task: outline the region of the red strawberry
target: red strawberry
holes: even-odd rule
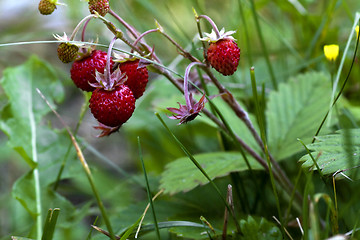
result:
[[[240,50],[234,40],[222,39],[214,43],[211,43],[207,51],[207,56],[210,63],[212,67],[216,69],[219,72],[226,76],[234,74],[237,69],[240,58]]]
[[[81,89],[89,92],[95,90],[95,88],[88,83],[96,83],[95,74],[95,70],[101,73],[104,73],[104,69],[106,65],[107,53],[103,51],[99,50],[94,50],[90,55],[80,60],[74,62],[70,71],[71,73],[71,77],[76,86]],[[111,66],[112,68],[113,62],[111,58]]]
[[[93,15],[95,10],[99,15],[104,16],[108,13],[109,9],[109,0],[89,0],[88,5],[89,3],[89,10]]]
[[[106,90],[103,88],[98,88],[93,92],[91,97],[89,101],[90,105],[89,106],[94,117],[101,123],[107,126],[112,127],[116,127],[121,125],[127,121],[131,117],[133,112],[135,108],[135,99],[130,89],[126,85],[122,84],[114,87],[112,90]]]
[[[133,93],[135,98],[137,99],[142,96],[145,90],[146,86],[148,82],[148,71],[146,67],[144,67],[138,68],[139,64],[139,59],[133,60],[135,61],[130,60],[121,63],[119,67],[121,71],[121,72],[126,74],[127,78],[126,82],[124,84],[128,86],[131,90]]]
[[[212,67],[225,76],[234,74],[237,69],[239,63],[240,57],[240,50],[236,43],[231,35],[234,31],[225,32],[225,30],[223,29],[216,35],[214,31],[210,34],[205,34],[208,36],[202,39],[204,41],[209,41],[210,45],[207,51],[207,57],[209,62]]]
[[[38,8],[39,12],[43,15],[50,15],[56,8],[56,2],[58,1],[50,0],[41,0],[39,3]]]

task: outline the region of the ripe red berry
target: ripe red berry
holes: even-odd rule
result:
[[[208,60],[213,68],[214,68],[219,72],[226,76],[234,74],[237,69],[240,58],[240,50],[237,45],[235,41],[231,39],[221,39],[218,41],[210,43],[207,53]]]
[[[95,70],[101,73],[104,73],[105,65],[106,67],[107,53],[100,50],[94,50],[90,55],[80,60],[74,62],[70,71],[71,75],[71,78],[77,87],[85,91],[91,92],[96,89],[88,84],[90,83],[96,83],[95,74]],[[111,58],[111,66],[112,68],[113,62]]]
[[[109,0],[89,0],[88,5],[89,3],[89,10],[93,15],[95,10],[99,15],[104,16],[108,13],[109,9]]]
[[[52,0],[41,0],[39,3],[38,8],[39,12],[43,15],[49,15],[56,9],[56,5],[54,1]]]
[[[89,101],[90,105],[89,106],[94,117],[101,123],[107,126],[112,127],[116,127],[121,125],[127,121],[131,117],[133,112],[135,108],[135,99],[132,92],[127,86],[122,84],[122,85],[117,86],[112,90],[106,90],[103,88],[98,88],[93,92],[91,97]]]
[[[125,61],[127,62],[122,62],[119,67],[121,71],[121,72],[126,74],[127,78],[126,82],[124,84],[128,86],[131,90],[133,93],[135,98],[137,99],[142,96],[145,90],[146,86],[148,82],[148,71],[146,67],[144,67],[138,68],[139,64],[139,59],[133,61],[131,60]]]

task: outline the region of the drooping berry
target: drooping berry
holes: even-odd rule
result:
[[[74,62],[70,71],[71,75],[71,78],[77,87],[85,91],[94,91],[96,88],[90,85],[92,83],[96,83],[95,74],[95,70],[101,73],[104,73],[105,65],[106,67],[107,53],[100,50],[94,50],[90,55],[84,58]],[[113,63],[112,58],[110,61],[112,67]]]
[[[219,72],[225,76],[234,74],[237,69],[239,63],[240,57],[240,50],[234,39],[231,35],[236,32],[232,31],[226,32],[225,31],[224,27],[218,34],[213,30],[210,34],[206,33],[206,37],[201,39],[202,41],[206,41],[210,42],[207,52],[207,58],[211,66]]]
[[[94,90],[91,97],[89,101],[90,105],[89,106],[94,117],[101,123],[107,126],[112,127],[116,127],[121,125],[127,121],[132,115],[134,111],[135,107],[135,99],[130,89],[126,85],[123,84],[116,86],[111,90],[106,90],[103,88],[98,88]]]
[[[75,60],[78,55],[79,47],[73,44],[62,42],[64,43],[60,43],[57,50],[58,56],[59,59],[64,63],[69,63]]]
[[[240,50],[234,40],[226,39],[222,39],[214,43],[211,43],[207,51],[207,55],[210,65],[225,76],[234,74],[237,69],[239,63],[240,57]]]
[[[95,10],[99,15],[104,16],[109,12],[109,0],[89,0],[88,5],[89,3],[89,10],[93,15]]]
[[[51,0],[41,0],[39,3],[38,8],[39,12],[43,15],[49,15],[56,9],[56,5],[55,1]]]
[[[133,93],[135,98],[137,99],[142,96],[145,90],[146,86],[148,82],[148,71],[146,67],[140,67],[139,69],[139,59],[135,59],[137,60],[129,60],[125,62],[120,63],[119,67],[122,73],[125,73],[127,77],[125,84],[126,85],[130,88]]]

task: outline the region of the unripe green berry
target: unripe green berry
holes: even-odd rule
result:
[[[49,0],[41,0],[39,3],[38,8],[39,12],[43,15],[49,15],[56,9],[56,5],[53,1]]]
[[[62,42],[64,43],[60,43],[57,50],[58,56],[61,61],[65,63],[67,63],[71,62],[75,60],[78,54],[79,47],[73,44]]]

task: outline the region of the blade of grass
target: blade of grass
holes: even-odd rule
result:
[[[242,22],[245,35],[245,44],[247,51],[248,54],[247,54],[249,61],[249,65],[252,66],[253,66],[252,51],[250,42],[249,33],[247,25],[245,18],[244,12],[241,0],[238,0],[239,9],[240,13],[241,19]]]
[[[284,222],[286,226],[287,224],[289,219],[287,218],[289,218],[291,209],[293,205],[292,204],[294,200],[295,195],[298,184],[299,184],[302,171],[302,168],[300,167],[295,181],[294,188],[290,196],[289,204],[287,210],[285,217],[285,218]]]
[[[318,43],[322,41],[319,40],[323,32],[325,32],[328,25],[329,20],[331,20],[331,16],[334,11],[334,10],[337,0],[331,0],[331,1],[328,5],[327,13],[325,14],[323,14],[321,22],[307,50],[305,59],[308,60],[311,56],[314,50],[318,48]]]
[[[312,195],[314,190],[314,186],[312,182],[312,172],[305,174],[306,178],[304,193],[303,195],[306,196],[303,198],[302,217],[303,235],[303,239],[309,239],[309,232],[310,234],[309,227],[309,211],[310,211],[309,207],[311,199],[311,195]]]
[[[61,179],[62,174],[65,168],[70,152],[72,148],[72,143],[70,142],[66,153],[63,160],[60,168],[55,182],[53,188],[53,189],[55,192],[57,188]],[[81,124],[86,112],[87,112],[88,101],[89,99],[88,94],[84,93],[85,100],[81,108],[78,121],[74,131],[74,135],[76,136],[79,128]]]
[[[115,236],[104,206],[97,189],[95,185],[95,183],[89,167],[79,145],[69,127],[65,123],[61,117],[57,112],[51,105],[44,96],[39,89],[36,89],[39,94],[43,99],[52,111],[57,117],[60,121],[68,133],[74,146],[76,150],[77,155],[82,165],[89,182],[94,195],[95,195],[96,200],[101,213],[104,219],[105,224],[108,229],[110,236],[111,240],[115,240]]]
[[[165,222],[158,222],[158,225],[159,229],[164,229],[176,227],[188,227],[203,228],[207,228],[208,230],[219,231],[221,230],[216,229],[212,229],[208,226],[203,227],[205,226],[202,224],[196,223],[188,221],[169,221]],[[120,236],[122,236],[123,237],[116,236],[116,240],[122,239],[133,238],[137,239],[138,238],[137,233],[135,230],[134,225],[136,227],[140,222],[138,221],[142,218],[140,217],[136,222],[135,224],[125,230],[124,231]],[[139,232],[139,236],[140,236],[155,230],[155,225],[153,224],[147,224],[149,225],[144,225]],[[109,236],[108,232],[96,226],[92,226],[94,229],[107,236]]]
[[[91,228],[87,237],[86,240],[91,240],[92,236],[92,232],[94,228]],[[95,225],[97,223],[98,217],[97,215],[92,225]]]
[[[256,28],[264,54],[265,59],[268,70],[271,77],[271,81],[274,88],[276,90],[278,89],[277,82],[276,78],[275,77],[272,65],[270,61],[270,60],[267,48],[263,37],[259,22],[258,17],[256,12],[254,0],[250,0],[250,3],[253,16]]]
[[[225,198],[222,194],[220,190],[217,186],[202,167],[196,160],[193,156],[187,149],[177,138],[172,132],[158,113],[154,113],[158,118],[164,127],[172,137],[178,145],[184,152],[189,158],[193,163],[200,171],[206,178],[222,200],[227,208],[228,208],[229,212],[232,213],[231,208],[228,204]],[[231,214],[233,218],[237,231],[240,232],[240,228],[239,223],[235,217],[234,214]]]
[[[346,45],[340,63],[336,76],[333,86],[332,93],[329,110],[330,116],[331,118],[331,112],[332,108],[336,102],[336,101],[342,92],[348,79],[355,61],[357,51],[359,42],[359,39],[360,33],[358,37],[357,35],[356,45],[353,56],[353,60],[350,67],[348,74],[336,98],[335,97],[339,82],[341,73],[344,65],[345,60],[347,56],[352,39],[355,32],[356,25],[359,25],[360,17],[360,13],[356,11],[355,19]],[[329,125],[331,121],[329,118]]]
[[[154,222],[156,231],[157,238],[160,240],[161,239],[159,230],[157,222],[156,213],[154,207],[153,201],[152,200],[150,188],[148,179],[147,175],[146,170],[143,159],[141,147],[140,137],[138,137],[137,140],[138,140],[139,156],[141,162],[145,180],[146,184],[146,188],[149,202],[152,212]]]
[[[318,129],[313,138],[312,143],[314,143],[322,127],[327,119],[327,118],[331,113],[332,108],[340,97],[343,91],[348,80],[354,64],[356,57],[358,47],[359,43],[360,33],[357,37],[356,44],[355,48],[351,65],[345,80],[342,85],[340,90],[336,96],[334,100],[334,98],[342,69],[351,41],[352,36],[355,31],[355,29],[357,22],[359,22],[360,18],[360,14],[358,11],[356,14],[356,18],[353,25],[352,31],[349,36],[347,44],[345,48],[337,74],[334,84],[333,89],[332,98],[331,96],[330,106],[328,111],[324,117]]]
[[[325,180],[322,172],[321,171],[321,170],[315,159],[312,155],[310,151],[307,147],[303,142],[302,140],[298,138],[297,140],[302,144],[306,151],[309,155],[313,162],[316,167],[317,170],[319,174],[325,183]]]
[[[202,224],[196,223],[188,221],[169,221],[165,222],[158,222],[158,225],[159,229],[163,229],[177,227],[189,227],[204,228],[208,228],[206,229],[211,230],[222,231],[217,229],[212,229],[208,226],[203,227],[205,226]],[[154,224],[151,224],[143,226],[140,232],[140,234],[144,234],[150,231],[153,231],[155,228]]]
[[[42,240],[52,240],[55,229],[55,228],[60,211],[60,209],[58,208],[53,209],[55,210],[50,209],[48,210],[47,219],[46,217],[43,233]]]
[[[327,240],[328,236],[329,224],[329,219],[330,221],[332,230],[332,234],[335,235],[339,233],[338,220],[337,214],[333,203],[329,195],[324,193],[319,193],[314,196],[314,200],[318,205],[318,203],[322,198],[324,200],[328,207],[325,220],[326,221],[325,232],[324,230],[325,236],[321,236],[325,239],[326,238]]]
[[[135,238],[137,238],[138,234],[140,231],[142,223],[148,210],[150,206],[150,203],[148,203],[142,215],[141,220],[139,224],[138,228],[135,235]],[[162,188],[152,199],[152,201],[155,201],[156,198],[162,194],[164,190]]]
[[[124,233],[120,239],[120,240],[124,240],[128,239],[128,238],[135,229],[137,225],[138,226],[141,221],[142,217],[140,217],[128,230]]]
[[[276,187],[274,175],[272,170],[272,166],[268,149],[266,138],[265,122],[263,118],[263,115],[264,109],[262,109],[261,104],[258,98],[256,82],[255,77],[255,72],[254,67],[251,67],[250,71],[252,87],[254,100],[255,100],[256,116],[259,124],[260,132],[263,144],[264,144],[264,148],[268,166],[269,170],[270,179],[275,199],[279,217],[281,227],[282,235],[285,236],[284,225],[284,224],[281,211],[279,198]]]

